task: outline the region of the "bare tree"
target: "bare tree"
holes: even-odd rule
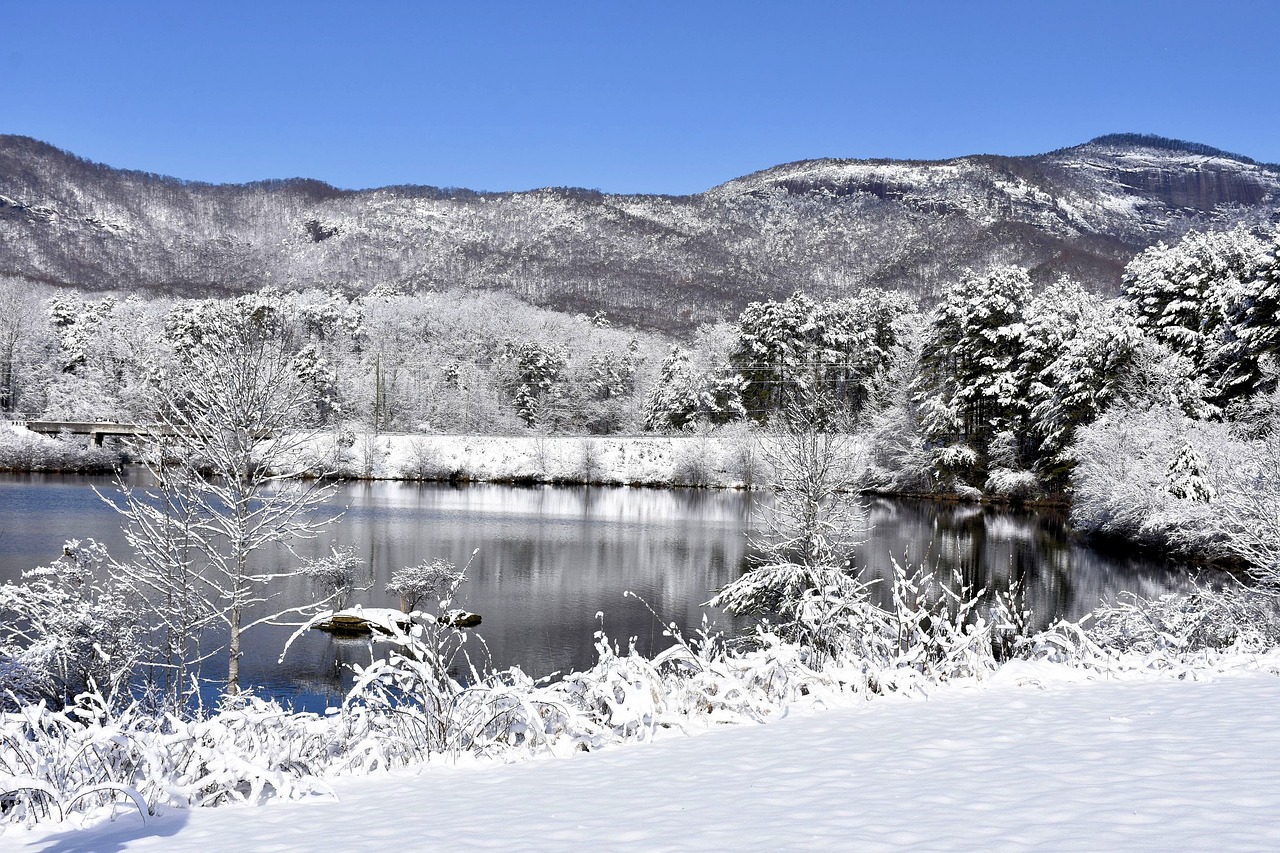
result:
[[[190,497],[198,490],[193,481],[202,476],[188,460],[179,459],[165,442],[159,439],[143,449],[142,458],[154,485],[140,490],[131,485],[123,473],[117,475],[118,502],[109,501],[123,517],[123,530],[135,556],[132,562],[119,564],[117,569],[150,605],[146,627],[151,631],[150,664],[161,672],[162,678],[152,677],[152,683],[161,688],[171,707],[181,707],[197,692],[189,677],[199,674],[202,663],[216,651],[201,648],[205,632],[219,620],[214,602],[204,595],[200,579],[204,574],[207,561],[201,556],[196,528],[201,504]]]
[[[141,492],[123,487],[117,508],[125,517],[128,534],[138,556],[133,569],[157,597],[156,608],[176,607],[179,612],[163,617],[170,635],[165,649],[178,660],[190,660],[191,647],[211,625],[225,626],[228,663],[225,691],[229,696],[240,692],[240,666],[246,630],[308,608],[265,606],[277,597],[272,583],[299,570],[273,571],[268,547],[314,536],[337,516],[317,509],[332,493],[303,449],[313,436],[303,428],[311,401],[288,352],[275,333],[270,312],[237,310],[235,303],[211,318],[198,343],[157,382],[156,424],[141,454],[155,485]]]

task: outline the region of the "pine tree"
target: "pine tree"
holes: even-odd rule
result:
[[[922,348],[921,373],[915,385],[918,403],[925,412],[926,436],[936,444],[962,443],[984,454],[992,437],[999,431],[1015,428],[1028,407],[1021,383],[1019,360],[1026,341],[1025,314],[1032,286],[1026,271],[1016,267],[998,267],[983,275],[969,274],[948,289],[932,315]]]
[[[1242,228],[1223,232],[1190,232],[1173,247],[1161,243],[1139,254],[1124,270],[1125,295],[1132,302],[1140,325],[1173,351],[1190,359],[1209,387],[1209,403],[1219,408],[1255,392],[1264,378],[1259,362],[1259,350],[1249,342],[1245,327],[1250,323],[1251,290],[1264,263],[1265,248],[1262,242]],[[1254,313],[1251,321],[1258,324],[1263,319]]]
[[[1204,477],[1204,460],[1189,441],[1184,441],[1177,455],[1168,466],[1166,473],[1169,493],[1178,498],[1203,503],[1210,503],[1216,496],[1216,492]]]

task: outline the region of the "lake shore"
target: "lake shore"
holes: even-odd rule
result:
[[[305,459],[291,461],[299,466],[327,472],[326,477],[345,480],[388,480],[463,483],[591,485],[677,488],[749,489],[766,487],[772,475],[767,435],[742,428],[700,434],[601,436],[529,435],[453,435],[449,434],[318,432],[301,447]],[[0,430],[0,471],[11,473],[108,473],[130,461],[123,447],[98,447],[77,438],[53,438],[11,426]],[[859,488],[866,495],[948,502],[1020,506],[1068,510],[1070,499],[1063,494],[1034,498],[1017,498],[970,489],[963,492],[896,491],[879,487]],[[864,443],[856,436],[850,440],[851,483],[866,482]]]

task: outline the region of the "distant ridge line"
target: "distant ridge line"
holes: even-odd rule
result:
[[[1161,150],[1178,151],[1205,156],[1223,157],[1247,164],[1270,168],[1280,168],[1280,165],[1260,162],[1250,157],[1204,144],[1152,134],[1136,133],[1112,133],[1096,137],[1083,144],[1059,149],[1048,153],[1057,154],[1069,152],[1091,145],[1139,146]]]
[[[551,185],[520,190],[479,190],[463,187],[400,183],[376,187],[341,188],[319,179],[304,177],[270,178],[241,182],[211,182],[185,178],[139,169],[122,168],[90,159],[43,140],[20,134],[0,134],[0,149],[5,149],[60,156],[95,171],[114,172],[169,184],[184,188],[223,190],[283,190],[296,192],[315,200],[356,196],[378,192],[388,192],[404,196],[439,199],[458,198],[506,197],[544,192],[580,197],[620,196],[658,198],[686,198],[701,195],[737,181],[757,177],[781,168],[826,163],[859,163],[921,165],[952,162],[969,158],[992,157],[1016,160],[1032,160],[1073,152],[1091,145],[1137,146],[1226,158],[1272,171],[1280,171],[1280,164],[1259,161],[1247,156],[1204,144],[1152,134],[1127,132],[1100,135],[1085,142],[1038,154],[1004,155],[965,154],[935,159],[883,157],[814,157],[774,164],[730,179],[696,193],[674,194],[653,192],[639,193],[611,193],[591,188]]]

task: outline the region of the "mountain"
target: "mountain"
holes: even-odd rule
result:
[[[617,195],[564,187],[500,194],[404,185],[355,192],[304,179],[225,185],[204,184],[95,164],[28,137],[0,136],[0,275],[90,290],[137,289],[184,295],[232,294],[262,287],[334,287],[357,293],[381,285],[407,291],[456,288],[505,290],[539,305],[570,311],[603,311],[615,320],[674,331],[728,316],[755,298],[784,297],[797,288],[825,297],[868,286],[905,289],[927,300],[964,268],[1011,262],[1028,266],[1039,281],[1067,273],[1103,291],[1116,290],[1124,263],[1148,244],[1176,239],[1191,228],[1217,228],[1239,223],[1266,229],[1280,222],[1280,168],[1198,144],[1124,133],[1033,157],[969,156],[945,161],[817,160],[780,165],[689,196]]]

